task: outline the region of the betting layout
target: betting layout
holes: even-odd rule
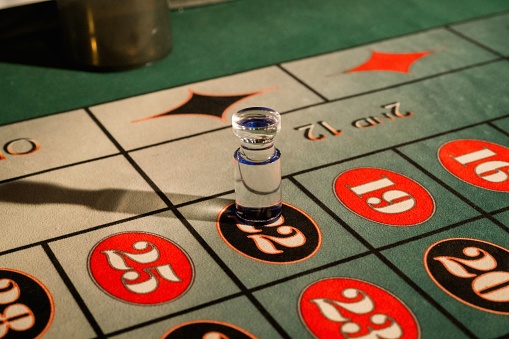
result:
[[[474,337],[493,338],[507,336],[509,261],[508,211],[509,121],[504,81],[509,75],[505,38],[507,14],[257,70],[1,127],[0,211],[4,217],[0,245],[0,338],[35,337],[140,337],[261,338],[292,337],[393,338]],[[283,128],[276,142],[283,155],[283,219],[264,227],[239,224],[232,216],[232,154],[238,145],[228,121],[236,110],[250,106],[273,107],[283,114]]]

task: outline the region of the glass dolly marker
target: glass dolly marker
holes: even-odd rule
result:
[[[281,193],[281,179],[280,152],[274,145],[274,138],[281,128],[281,118],[279,113],[273,109],[262,107],[251,107],[240,110],[232,116],[232,125],[234,134],[240,139],[241,144],[234,154],[235,204],[237,217],[241,223],[251,225],[264,225],[276,222],[281,215],[282,208]]]

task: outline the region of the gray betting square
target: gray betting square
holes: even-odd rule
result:
[[[36,279],[45,286],[53,299],[55,311],[53,321],[43,338],[88,338],[95,337],[95,332],[91,327],[58,273],[42,248],[38,246],[0,256],[0,267],[16,270],[30,275]],[[67,249],[67,255],[73,258],[73,253]],[[22,331],[18,333],[22,336]]]
[[[509,137],[493,128],[487,125],[481,125],[459,131],[434,138],[400,148],[401,151],[416,162],[448,185],[454,190],[487,212],[491,212],[501,208],[505,208],[509,206],[509,200],[508,193],[503,191],[495,191],[475,186],[464,181],[447,171],[441,164],[439,160],[438,153],[440,147],[450,141],[466,139],[482,140],[500,145],[509,149]]]
[[[320,280],[330,278],[351,278],[363,281],[378,287],[398,298],[415,317],[419,326],[422,338],[462,338],[463,334],[443,315],[437,311],[434,307],[407,284],[386,265],[373,255],[369,255],[358,259],[307,275],[255,292],[255,296],[275,319],[282,325],[291,338],[315,338],[306,327],[299,314],[299,299],[302,292],[310,285]],[[339,332],[340,323],[337,323]],[[370,329],[363,329],[367,332]],[[324,323],[328,320],[323,319]]]
[[[84,110],[79,110],[36,119],[0,127],[0,181],[44,170],[116,153],[119,152]]]
[[[282,64],[285,68],[330,100],[353,95],[408,82],[425,77],[485,61],[495,59],[494,55],[444,29],[437,29],[429,31],[388,40],[355,48],[288,63]],[[374,51],[382,53],[412,53],[429,51],[431,53],[414,62],[408,73],[391,71],[374,71],[346,72],[367,62]]]
[[[395,264],[398,268],[427,293],[479,338],[500,338],[505,336],[508,330],[507,321],[507,314],[496,314],[466,304],[451,296],[434,283],[427,273],[423,263],[426,250],[435,243],[442,240],[452,238],[466,238],[485,241],[502,247],[509,251],[509,242],[507,238],[507,233],[486,219],[482,219],[427,237],[409,243],[389,250],[383,251],[382,254]]]
[[[6,250],[61,236],[132,216],[166,207],[159,197],[132,167],[122,155],[113,157],[61,169],[6,183],[0,185],[0,214],[4,215],[0,240],[0,251]]]
[[[293,184],[286,180],[282,181],[283,201],[298,208],[311,217],[317,225],[321,234],[321,245],[312,256],[304,260],[281,264],[260,261],[242,254],[235,250],[222,239],[216,227],[216,220],[222,208],[233,202],[233,195],[227,196],[180,208],[186,218],[222,259],[248,288],[258,286],[324,265],[364,252],[366,248],[362,245],[339,224],[320,208]]]
[[[165,90],[97,106],[90,108],[94,114],[122,146],[127,150],[168,140],[172,140],[206,131],[225,127],[231,125],[231,114],[243,108],[253,106],[263,106],[272,108],[282,112],[321,102],[323,100],[277,67],[269,67],[261,69]],[[183,114],[144,120],[140,120],[172,110],[184,104],[191,99],[192,92],[205,96],[231,96],[255,93],[220,109],[225,109],[224,120],[214,116],[199,114]],[[213,107],[203,107],[204,113],[213,109]]]
[[[170,213],[161,213],[119,224],[106,228],[50,243],[50,246],[93,315],[105,333],[112,332],[202,304],[239,292],[238,289],[174,215]],[[189,256],[194,268],[194,279],[189,289],[178,298],[158,305],[139,305],[125,302],[114,298],[102,291],[93,281],[88,272],[88,256],[93,247],[103,239],[114,234],[128,231],[147,232],[164,237],[179,246]],[[210,281],[214,281],[214,286],[210,286]],[[72,255],[68,252],[72,248]]]
[[[390,244],[441,228],[477,215],[476,211],[446,190],[398,155],[390,151],[386,151],[334,166],[327,167],[316,171],[296,176],[297,180],[301,183],[340,218],[346,222],[356,232],[374,246],[378,247]],[[334,181],[342,172],[357,168],[382,168],[406,176],[428,191],[434,200],[435,210],[431,217],[423,222],[412,226],[393,226],[375,222],[360,216],[348,209],[339,201],[334,192]]]
[[[130,155],[168,198],[175,204],[179,204],[233,189],[233,153],[239,147],[238,138],[233,135],[231,129],[226,129],[153,147],[137,151],[131,152]]]

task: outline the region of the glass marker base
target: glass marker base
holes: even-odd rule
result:
[[[236,210],[235,214],[237,218],[242,224],[251,225],[263,225],[270,224],[276,221],[281,217],[282,211],[282,203],[273,206],[265,207],[246,207],[236,204]]]

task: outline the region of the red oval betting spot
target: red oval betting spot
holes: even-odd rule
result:
[[[89,270],[92,277],[100,288],[110,295],[123,301],[140,304],[156,304],[170,301],[184,294],[190,286],[194,275],[192,263],[186,253],[174,243],[160,236],[148,233],[136,232],[127,232],[113,235],[103,240],[94,247],[89,256]]]
[[[302,292],[299,302],[299,308],[301,319],[310,331],[318,338],[405,338],[409,339],[420,338],[420,329],[415,317],[403,302],[387,291],[375,285],[360,280],[348,278],[330,278],[321,280],[310,285]]]
[[[334,185],[335,194],[340,202],[353,212],[362,217],[378,223],[395,226],[413,226],[425,222],[434,214],[435,206],[434,200],[428,191],[417,182],[401,174],[384,169],[376,168],[357,168],[341,173],[336,179]]]
[[[494,191],[509,192],[509,148],[490,142],[478,140],[456,140],[446,143],[439,149],[438,154],[439,160],[443,167],[453,175],[461,180],[478,187]]]

